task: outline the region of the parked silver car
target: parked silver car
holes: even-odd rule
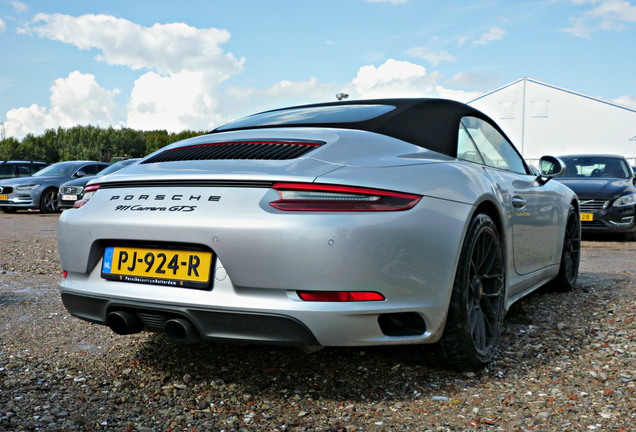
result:
[[[569,188],[549,179],[563,171],[558,158],[541,158],[542,175],[534,175],[500,128],[484,114],[462,103],[433,99],[400,99],[344,102],[301,106],[257,114],[220,127],[208,134],[165,147],[123,171],[89,183],[81,208],[61,214],[57,238],[64,276],[59,286],[63,303],[71,315],[109,327],[121,335],[145,330],[164,332],[175,341],[202,340],[297,345],[304,347],[423,344],[422,351],[442,365],[459,369],[480,368],[493,358],[506,309],[514,302],[549,281],[562,290],[571,289],[577,279],[580,251],[580,225],[577,198]]]
[[[58,190],[60,185],[74,178],[94,175],[110,165],[106,163],[89,161],[70,161],[52,164],[29,177],[24,177],[0,180],[0,210],[6,213],[11,213],[23,209],[38,209],[45,214],[59,211]]]

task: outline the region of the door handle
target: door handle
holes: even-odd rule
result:
[[[513,207],[521,209],[519,208],[521,208],[525,207],[527,203],[523,198],[516,196],[512,198],[512,203]]]

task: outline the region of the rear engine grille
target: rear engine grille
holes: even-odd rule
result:
[[[607,201],[603,200],[586,200],[582,199],[584,200],[580,200],[580,211],[584,213],[587,212],[593,212],[604,209],[606,205]]]
[[[298,158],[325,143],[322,142],[306,141],[246,141],[244,142],[226,142],[203,144],[177,148],[164,151],[143,162],[143,164],[193,160],[286,160]]]

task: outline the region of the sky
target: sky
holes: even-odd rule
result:
[[[21,139],[28,133],[38,135],[51,128],[93,125],[176,132],[186,129],[208,131],[227,122],[260,111],[298,104],[335,101],[337,93],[347,93],[350,99],[393,97],[441,97],[465,102],[524,77],[636,108],[636,0],[479,0],[224,0],[163,2],[139,0],[65,1],[0,0],[0,120],[4,125],[6,137]]]

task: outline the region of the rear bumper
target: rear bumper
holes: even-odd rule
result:
[[[162,332],[165,324],[168,320],[176,318],[185,318],[194,324],[202,340],[249,343],[259,343],[275,345],[319,345],[318,341],[306,326],[294,318],[282,315],[231,312],[188,306],[156,304],[129,300],[104,298],[75,294],[63,291],[61,295],[64,306],[75,317],[99,324],[106,325],[107,314],[112,311],[128,311],[139,317],[148,331]]]

